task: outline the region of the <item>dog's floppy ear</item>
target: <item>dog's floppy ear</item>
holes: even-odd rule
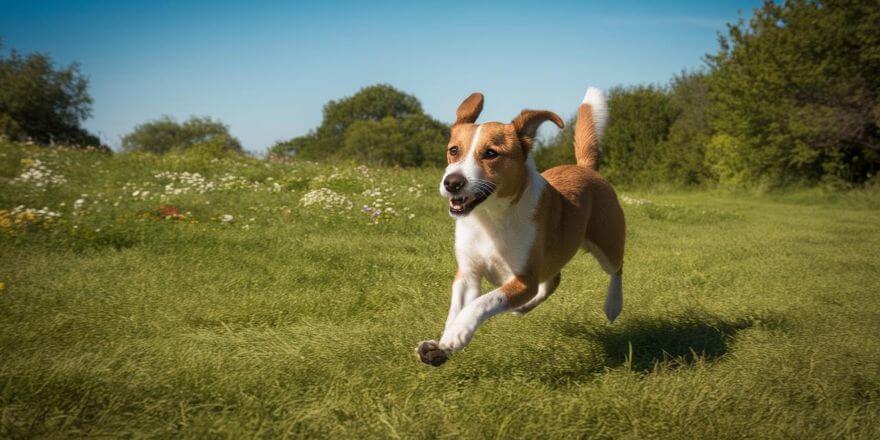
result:
[[[483,108],[484,96],[478,92],[473,93],[461,103],[457,110],[455,124],[470,123],[474,123],[479,116]]]
[[[561,129],[564,127],[564,122],[558,115],[553,112],[544,110],[524,110],[511,122],[514,128],[525,153],[528,153],[531,147],[538,128],[545,121],[551,121]]]

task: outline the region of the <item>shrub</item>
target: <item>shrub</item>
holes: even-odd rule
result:
[[[126,151],[137,151],[163,154],[175,149],[186,150],[198,145],[208,145],[212,148],[217,148],[228,151],[242,152],[242,147],[238,140],[230,134],[226,125],[209,117],[192,117],[183,123],[179,123],[166,115],[156,120],[138,125],[134,130],[122,138],[122,148]]]
[[[278,142],[269,149],[270,154],[281,156],[293,156],[304,160],[351,159],[363,163],[409,166],[443,163],[445,156],[443,152],[449,128],[424,113],[418,100],[413,96],[402,92],[388,85],[380,84],[362,89],[355,95],[336,101],[330,101],[324,108],[322,124],[306,135],[286,141]]]

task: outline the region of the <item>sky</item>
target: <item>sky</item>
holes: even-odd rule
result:
[[[651,2],[620,1],[390,2],[302,2],[86,1],[0,1],[0,34],[5,50],[48,53],[59,66],[78,61],[90,84],[94,112],[84,125],[112,147],[119,147],[121,138],[138,124],[167,115],[181,121],[193,115],[220,118],[249,151],[262,152],[275,142],[301,135],[320,124],[322,106],[329,100],[349,96],[366,86],[384,82],[419,98],[426,112],[443,122],[451,122],[458,104],[474,90],[487,96],[481,121],[509,121],[525,108],[553,110],[566,118],[574,113],[588,85],[607,89],[615,85],[665,84],[674,74],[703,67],[703,55],[717,51],[717,36],[726,23],[749,17],[760,1],[693,1]]]

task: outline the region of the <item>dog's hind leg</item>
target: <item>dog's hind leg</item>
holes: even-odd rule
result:
[[[618,258],[615,262],[608,258],[607,253],[602,250],[596,243],[586,240],[584,243],[584,248],[595,257],[604,271],[610,275],[610,281],[603,309],[609,321],[612,322],[618,317],[622,310],[623,304],[622,279],[622,261]],[[618,255],[622,255],[621,251]]]
[[[615,320],[622,310],[623,303],[622,280],[622,269],[616,273],[611,275],[611,277],[604,306],[604,311],[609,321],[612,322]]]
[[[521,316],[529,312],[548,298],[558,287],[561,281],[561,273],[539,284],[538,291],[534,297],[525,304],[513,310],[514,314]]]

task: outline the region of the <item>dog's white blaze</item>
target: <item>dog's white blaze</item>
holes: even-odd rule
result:
[[[467,194],[469,193],[474,182],[482,179],[482,171],[477,162],[474,154],[482,129],[482,125],[477,125],[477,129],[471,141],[470,146],[464,159],[448,165],[440,182],[439,186],[441,195],[448,198],[453,195],[448,193],[445,188],[443,183],[448,175],[458,172],[465,176],[468,182],[462,191]]]
[[[482,171],[477,163],[476,156],[476,151],[483,126],[482,125],[478,125],[470,145],[466,156],[461,167],[461,171],[468,181],[468,185],[470,185],[477,180],[482,178]]]

